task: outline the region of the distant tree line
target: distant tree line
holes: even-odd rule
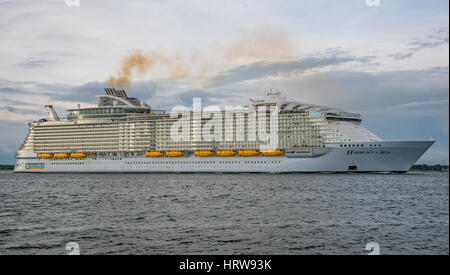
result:
[[[437,171],[448,170],[449,168],[449,166],[447,165],[442,165],[438,164],[434,165],[427,165],[423,164],[425,165],[413,165],[410,170],[420,170]]]
[[[14,169],[14,165],[0,165],[0,170],[12,170]]]

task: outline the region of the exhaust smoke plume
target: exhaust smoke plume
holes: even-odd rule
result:
[[[164,73],[169,75],[173,78],[198,77],[201,78],[216,76],[219,72],[225,71],[231,67],[262,61],[275,61],[282,60],[293,57],[297,48],[290,34],[282,29],[275,28],[271,26],[263,25],[242,32],[239,37],[229,43],[224,47],[219,47],[220,53],[209,56],[203,51],[199,50],[189,56],[186,54],[167,54],[166,52],[153,50],[150,51],[134,50],[127,56],[122,59],[121,67],[116,76],[110,76],[107,80],[108,86],[119,88],[128,88],[136,73],[142,76],[152,69],[157,67],[159,73]]]
[[[161,51],[142,52],[141,50],[133,50],[131,54],[123,58],[121,64],[121,68],[117,74],[117,76],[110,76],[107,81],[107,82],[110,87],[125,88],[129,87],[134,76],[133,74],[136,72],[141,75],[145,74],[147,72],[157,64],[167,68],[171,77],[176,78],[190,76],[190,68],[182,63],[179,54],[173,57]]]
[[[226,61],[242,64],[261,61],[277,61],[292,57],[294,53],[295,46],[291,35],[285,30],[269,26],[263,25],[252,29],[243,31],[238,39],[231,43],[225,53],[225,57]]]

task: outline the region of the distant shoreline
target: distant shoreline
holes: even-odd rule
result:
[[[448,165],[444,165],[437,164],[433,165],[414,165],[408,170],[411,171],[443,171],[443,172],[447,171],[448,173],[449,169],[449,167]]]

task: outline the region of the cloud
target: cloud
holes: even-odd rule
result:
[[[447,99],[442,99],[440,100],[419,101],[418,101],[406,103],[407,104],[401,104],[390,106],[389,109],[393,110],[398,111],[402,109],[404,110],[420,108],[428,108],[435,109],[435,108],[440,106],[440,105],[444,106],[449,104],[449,100]]]
[[[33,103],[20,100],[18,100],[10,99],[5,97],[1,99],[1,103],[4,104],[19,106],[35,106],[35,104]]]
[[[56,83],[51,84],[38,82],[34,81],[11,81],[3,79],[0,79],[0,96],[7,94],[10,95],[32,95],[49,96],[56,93],[64,93],[68,89],[72,87],[71,85]]]
[[[24,108],[9,106],[0,106],[0,111],[4,111],[16,114],[42,114],[42,112],[38,110],[32,109]]]
[[[441,67],[434,67],[430,68],[427,70],[429,73],[436,74],[440,74],[446,76],[450,75],[449,74],[449,67],[445,67],[439,66]]]
[[[414,39],[414,40],[408,43],[409,47],[405,52],[393,54],[391,57],[397,60],[401,60],[406,59],[411,57],[421,50],[426,49],[435,48],[445,44],[449,43],[449,28],[440,28],[435,30],[430,34],[423,38],[418,39]]]
[[[6,86],[8,87],[0,87],[0,93],[5,94],[5,93],[14,94],[19,94],[17,93],[24,94],[28,94],[32,93],[30,92],[25,89],[20,88],[10,87]]]
[[[23,60],[17,63],[16,64],[16,65],[27,68],[33,68],[46,67],[54,63],[49,60],[41,59],[34,57],[28,57]]]
[[[58,50],[54,50],[50,51],[40,51],[34,52],[30,54],[14,65],[27,69],[43,68],[47,69],[51,66],[60,63],[67,63],[63,61],[67,59],[67,58],[75,56],[75,54],[70,52]]]
[[[288,61],[266,62],[267,61],[253,63],[248,65],[243,65],[219,74],[207,81],[206,87],[209,88],[223,86],[239,82],[256,79],[265,78],[271,76],[277,76],[305,72],[314,69],[322,68],[330,66],[339,65],[345,63],[352,62],[369,63],[373,57],[369,56],[358,57],[346,54],[342,52],[333,52],[333,54],[328,54],[325,56],[314,56]]]
[[[78,86],[73,87],[62,92],[52,95],[51,99],[56,100],[69,101],[73,102],[77,102],[96,103],[97,100],[95,96],[99,94],[104,94],[104,88],[106,87],[104,83],[97,81],[91,81],[93,82],[88,82]]]
[[[201,98],[202,106],[204,107],[210,105],[219,105],[224,102],[222,100],[226,99],[228,97],[233,96],[230,94],[226,94],[218,92],[208,92],[200,90],[189,90],[181,93],[177,95],[182,106],[192,106],[193,102],[193,98]]]
[[[225,60],[228,62],[235,62],[239,64],[249,63],[263,60],[267,61],[282,60],[288,58],[290,58],[295,55],[295,49],[299,47],[294,43],[292,34],[283,29],[270,25],[264,24],[253,28],[241,31],[240,36],[234,41],[232,41],[225,52]]]

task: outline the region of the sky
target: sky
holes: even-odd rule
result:
[[[120,1],[80,0],[78,6],[76,1],[54,0],[12,1],[0,0],[0,164],[14,164],[14,155],[28,132],[27,123],[47,116],[44,105],[53,104],[61,117],[67,108],[95,106],[98,94],[102,94],[108,78],[118,76],[125,58],[138,51],[155,59],[147,71],[132,70],[133,80],[126,90],[130,96],[141,98],[154,108],[170,108],[175,105],[192,106],[192,97],[201,97],[204,104],[226,104],[245,105],[249,98],[259,98],[271,89],[282,92],[286,98],[358,112],[362,115],[364,126],[382,138],[388,140],[427,140],[432,137],[438,140],[418,162],[429,164],[449,164],[449,1],[380,0],[378,5],[371,5],[376,0],[252,0],[230,1],[208,0]]]

